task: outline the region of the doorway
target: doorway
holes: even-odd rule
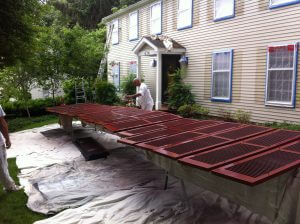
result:
[[[181,57],[181,55],[163,54],[162,57],[162,103],[163,105],[167,105],[168,97],[168,87],[172,81],[172,78],[177,70],[178,69],[180,69],[180,65],[179,61]]]

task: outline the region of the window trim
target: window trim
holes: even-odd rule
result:
[[[117,34],[117,42],[115,43],[112,42],[112,45],[118,45],[120,41],[120,39],[119,26],[120,22],[119,19],[116,19],[112,21],[112,23],[113,25],[116,21],[118,25]],[[112,37],[111,36],[112,39],[113,41],[114,28],[113,26]]]
[[[287,6],[300,3],[300,0],[292,0],[289,2],[277,4],[274,5],[274,3],[272,3],[272,0],[269,0],[269,9],[274,9]]]
[[[216,22],[229,19],[234,18],[235,16],[236,0],[233,0],[233,11],[232,15],[225,16],[218,18],[216,18],[216,0],[214,0],[214,22]]]
[[[163,15],[162,17],[163,13],[163,8],[162,1],[158,1],[156,2],[151,5],[150,6],[150,35],[161,35],[162,33],[162,27],[163,23],[162,21],[163,17],[162,19]],[[160,21],[161,25],[160,28],[161,28],[159,33],[152,33],[152,10],[153,6],[158,5],[156,4],[160,4],[161,9],[160,12],[161,10],[160,17]]]
[[[137,66],[137,60],[133,60],[129,62],[129,69],[128,73],[130,74],[134,74],[137,75],[137,69],[138,71]],[[131,66],[132,64],[136,64],[136,73],[132,73],[131,70]]]
[[[129,41],[135,41],[139,39],[139,10],[136,10],[136,11],[129,13],[129,23],[128,21],[129,29]],[[136,14],[135,13],[137,14],[137,35],[136,37],[131,39],[130,36],[130,26],[131,28],[130,23],[130,18],[132,14]]]
[[[193,23],[194,11],[194,0],[191,0],[191,21],[190,25],[184,26],[185,27],[180,27],[178,26],[179,16],[179,4],[180,0],[178,0],[177,3],[177,29],[178,31],[188,29],[193,27]]]
[[[212,53],[212,60],[211,67],[212,65],[211,80],[211,101],[214,102],[220,102],[231,103],[232,101],[232,86],[233,68],[233,58],[234,50],[231,48],[227,49],[225,49],[214,51]],[[230,74],[229,81],[229,97],[213,97],[214,83],[213,84],[214,73],[213,62],[214,58],[214,54],[219,53],[224,53],[226,52],[230,52],[230,67],[229,76]]]
[[[288,42],[290,43],[286,43],[272,44],[267,47],[267,66],[266,70],[265,89],[265,105],[268,106],[280,107],[295,108],[296,104],[296,99],[297,79],[297,72],[298,60],[298,43],[296,42]],[[274,101],[268,101],[268,88],[269,68],[269,48],[272,47],[286,46],[289,45],[294,45],[294,53],[293,70],[292,91],[291,102],[287,103],[286,102]]]

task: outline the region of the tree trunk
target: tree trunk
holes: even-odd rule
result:
[[[31,116],[28,106],[27,99],[25,105],[26,103],[26,111],[29,119],[30,117],[31,119]]]

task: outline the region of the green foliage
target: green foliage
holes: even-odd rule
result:
[[[63,82],[64,99],[65,104],[72,104],[76,103],[75,94],[75,81],[74,79],[70,79]]]
[[[249,123],[251,119],[251,112],[247,112],[242,110],[237,110],[234,115],[235,118],[238,122],[243,123]]]
[[[27,116],[27,106],[30,113],[33,116],[37,116],[47,114],[46,109],[46,107],[50,107],[54,106],[59,105],[64,101],[61,97],[57,97],[54,101],[52,98],[29,100],[26,102],[22,101],[8,102],[2,102],[1,105],[3,109],[9,117],[22,117]]]
[[[45,89],[49,89],[52,94],[52,97],[54,97],[56,91],[58,90],[65,75],[65,58],[64,56],[66,51],[62,37],[62,31],[60,28],[53,26],[49,27],[44,27],[43,32],[39,32],[39,37],[37,41],[38,48],[36,51],[36,60],[35,58],[37,68],[36,71],[37,83]]]
[[[132,95],[136,93],[136,88],[133,83],[133,81],[136,77],[136,75],[134,74],[130,74],[125,77],[124,78],[121,83],[121,91],[122,91],[124,95]]]
[[[194,96],[191,92],[191,86],[184,83],[183,79],[185,75],[185,70],[183,69],[178,69],[175,74],[173,80],[173,81],[168,88],[168,95],[169,93],[168,102],[169,108],[172,109],[178,110],[179,107],[185,105],[193,104],[195,103]]]
[[[31,224],[39,220],[46,219],[47,216],[33,212],[26,206],[28,198],[24,192],[24,191],[13,192],[8,194],[4,192],[2,187],[0,184],[0,196],[1,200],[0,207],[0,224]],[[17,176],[20,173],[16,164],[16,159],[8,159],[9,170],[10,174],[16,183],[20,184]]]
[[[275,122],[271,122],[273,123],[266,123],[265,126],[278,129],[282,129],[291,130],[300,131],[300,124],[292,123],[285,122],[281,123]]]
[[[107,81],[97,80],[95,84],[95,88],[96,102],[102,104],[108,105],[112,105],[120,102],[120,100],[117,94],[117,90],[115,86],[111,83]]]
[[[191,104],[193,105],[187,104],[184,105],[179,107],[178,111],[177,111],[181,116],[186,117],[200,118],[209,114],[209,109],[196,104]]]
[[[68,28],[64,28],[63,33],[63,40],[65,49],[66,49],[64,57],[64,72],[72,77],[89,77],[96,78],[99,67],[100,61],[104,54],[104,45],[106,34],[106,30],[104,26],[94,31],[87,31],[80,27],[81,26],[75,25],[72,29]]]
[[[17,61],[22,60],[26,60],[27,57],[30,56],[32,42],[34,39],[36,32],[36,25],[38,24],[39,20],[40,5],[38,0],[6,0],[4,1],[0,1],[0,64],[0,68],[6,66],[13,66]]]
[[[234,116],[230,110],[220,109],[220,113],[222,117],[225,121],[234,121]]]
[[[119,5],[119,0],[83,0],[85,1],[79,0],[63,0],[65,1],[57,0],[49,0],[50,4],[54,5],[56,9],[60,10],[64,16],[67,21],[68,19],[68,27],[72,27],[77,24],[86,29],[96,29],[98,24],[101,22],[102,18],[107,16],[111,14],[111,7]]]
[[[69,26],[72,27],[77,24],[86,29],[95,29],[102,19],[103,18],[117,11],[122,8],[124,8],[141,0],[83,0],[85,1],[79,0],[67,0],[63,1],[59,0],[50,0],[51,4],[53,4],[56,8],[62,12],[65,18],[69,20]]]
[[[72,104],[76,103],[75,94],[75,82],[76,84],[81,86],[82,84],[82,79],[70,78],[72,79],[65,80],[63,83],[64,98],[64,102],[67,104]],[[86,96],[88,101],[92,101],[93,99],[93,93],[94,85],[92,84],[93,80],[92,79],[90,83],[89,80],[84,80],[84,85]]]
[[[15,65],[16,66],[7,67],[4,69],[0,70],[0,88],[2,89],[1,94],[3,99],[7,100],[11,98],[14,98],[20,101],[24,101],[26,103],[31,97],[30,91],[33,87],[33,85],[36,80],[35,72],[35,68],[36,68],[33,60],[29,59],[27,61],[22,63],[20,62]]]

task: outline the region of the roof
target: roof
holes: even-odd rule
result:
[[[158,0],[142,0],[138,2],[125,8],[120,10],[115,13],[112,14],[108,16],[103,18],[102,21],[104,23],[110,22],[112,20],[130,12],[138,9],[150,3],[157,1]]]
[[[159,48],[166,48],[165,44],[164,43],[164,39],[161,39],[157,36],[144,36],[144,38],[146,38],[148,40],[154,45]],[[184,47],[177,42],[172,39],[169,40],[172,42],[173,46],[172,48],[175,49],[185,49]]]
[[[145,36],[139,41],[135,47],[134,46],[133,52],[137,54],[142,48],[145,44],[149,45],[151,47],[156,51],[173,51],[173,52],[177,50],[181,52],[182,53],[186,51],[186,49],[181,45],[177,42],[170,38],[166,36],[161,35],[161,36],[154,35],[152,36]]]

